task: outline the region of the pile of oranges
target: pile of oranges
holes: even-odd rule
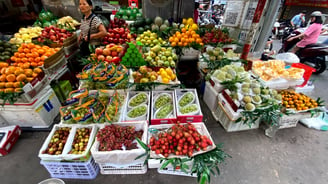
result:
[[[189,45],[194,42],[203,46],[203,44],[202,40],[198,34],[193,30],[191,29],[187,30],[186,28],[182,28],[180,33],[178,30],[174,35],[169,38],[169,41],[172,47],[178,46],[183,47],[185,47]]]
[[[14,66],[18,66],[23,67],[23,64],[28,63],[32,67],[36,67],[41,66],[44,64],[44,60],[57,52],[60,48],[51,48],[47,46],[44,46],[36,45],[32,43],[24,43],[17,49],[19,50],[13,54],[15,55],[10,58],[13,63]]]
[[[297,111],[306,110],[318,107],[318,102],[315,100],[303,94],[296,93],[295,91],[286,90],[282,90],[284,91],[281,91],[282,99],[282,103],[284,107],[297,110]]]
[[[14,66],[5,66],[5,64],[1,63],[0,66],[4,66],[0,69],[1,76],[0,74],[0,92],[10,93],[15,92],[22,92],[22,87],[23,87],[25,83],[29,82],[35,78],[38,74],[42,72],[42,69],[38,68],[37,67],[33,69],[27,68],[26,69],[27,65],[24,67],[26,68]]]

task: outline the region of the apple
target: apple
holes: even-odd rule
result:
[[[111,61],[113,57],[108,55],[107,57],[106,55],[106,59],[109,61]]]
[[[105,48],[104,50],[103,48],[102,54],[106,56],[110,56],[111,54],[111,52],[109,48]]]
[[[105,56],[103,55],[98,55],[97,59],[100,61],[104,61],[105,60]]]
[[[95,51],[96,55],[102,55],[103,53],[103,49],[99,48],[96,48]]]

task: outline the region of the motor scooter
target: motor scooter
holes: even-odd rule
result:
[[[299,58],[301,63],[303,63],[312,67],[316,69],[317,70],[313,73],[315,74],[319,74],[325,71],[327,67],[326,63],[328,56],[328,45],[326,44],[322,44],[314,43],[316,44],[311,44],[306,46],[306,47],[301,49],[296,53],[295,53]],[[298,35],[302,33],[298,30],[294,30],[293,33],[284,40],[283,41],[282,47],[279,51],[279,53],[287,52],[291,50],[296,44],[296,43],[300,41],[300,39],[294,39],[291,41],[286,41],[290,38]]]

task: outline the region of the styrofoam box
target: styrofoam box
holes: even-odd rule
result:
[[[171,164],[170,164],[166,167],[162,169],[160,167],[157,169],[158,173],[162,174],[177,175],[182,176],[197,177],[197,174],[196,173],[192,173],[192,171],[193,161],[189,161],[185,163],[188,165],[188,169],[186,169],[187,173],[182,171],[183,170],[176,168],[175,170]],[[162,163],[164,163],[163,161]]]
[[[294,127],[296,127],[299,120],[307,118],[314,118],[318,116],[320,114],[318,113],[317,113],[312,116],[311,112],[301,112],[303,113],[299,113],[286,115],[285,114],[280,117],[279,122],[279,129],[289,128]]]
[[[273,89],[286,89],[290,87],[294,87],[298,85],[301,85],[304,81],[304,79],[303,78],[295,80],[287,80],[282,78],[268,81],[265,81],[260,78],[259,79],[260,83],[264,86]]]
[[[146,93],[148,97],[147,102],[146,104],[148,108],[147,109],[147,114],[145,118],[143,119],[137,119],[140,120],[144,120],[149,121],[150,107],[150,101],[151,101],[150,96],[150,94],[151,96],[150,91],[129,91],[127,95],[127,101],[126,106],[123,112],[123,117],[122,121],[130,121],[132,120],[127,120],[127,113],[133,108],[129,108],[128,104],[130,99],[136,95],[141,92],[144,93]]]
[[[103,151],[99,151],[99,145],[100,145],[99,141],[95,140],[94,144],[92,145],[91,150],[92,156],[98,164],[102,164],[105,166],[109,166],[117,168],[122,168],[135,165],[138,164],[144,163],[145,159],[145,157],[143,157],[137,160],[134,159],[144,153],[145,153],[145,150],[138,144],[138,148],[137,149],[127,150],[121,150]],[[116,125],[125,126],[134,126],[137,131],[139,130],[143,130],[144,132],[142,136],[141,141],[145,143],[147,142],[147,138],[148,122],[146,121],[136,121],[134,122],[121,122],[115,123]],[[98,125],[99,129],[101,129],[110,124],[105,123],[105,124]]]
[[[22,127],[44,128],[50,126],[55,118],[59,113],[59,108],[61,105],[54,91],[50,88],[48,88],[46,94],[45,94],[29,104],[25,104],[5,105],[0,108],[0,115],[11,125],[18,125]]]
[[[203,97],[203,101],[207,104],[208,108],[212,111],[216,110],[218,101],[217,95],[218,97],[218,92],[214,89],[210,83],[211,82],[206,82],[205,85],[205,89]]]
[[[175,100],[175,105],[177,109],[177,121],[181,122],[179,123],[196,122],[202,122],[203,118],[203,116],[200,105],[199,100],[196,89],[175,89],[175,96],[176,102]],[[180,99],[182,95],[186,93],[187,92],[191,92],[193,93],[195,97],[195,101],[192,103],[198,105],[199,109],[199,111],[197,114],[193,115],[182,115],[179,110],[178,100]]]
[[[211,136],[208,131],[208,130],[203,122],[200,122],[196,123],[192,123],[192,125],[194,125],[197,131],[202,135],[204,135],[208,137],[213,144],[209,146],[208,146],[206,151],[201,150],[196,152],[194,152],[192,156],[195,156],[212,150],[216,148],[216,146]],[[174,125],[170,124],[163,124],[159,125],[150,125],[149,127],[147,143],[149,144],[150,138],[151,138],[153,134],[152,134],[151,130],[155,130],[162,131],[166,130],[172,127]],[[150,154],[150,158],[166,158],[162,155],[157,155],[154,150],[153,152],[151,149]],[[167,159],[174,158],[187,158],[187,156],[183,156],[172,154],[170,154],[167,158]],[[180,124],[183,125],[185,125],[185,123]]]
[[[232,132],[246,130],[255,129],[259,128],[259,124],[260,122],[259,118],[256,122],[255,121],[250,128],[249,125],[245,124],[243,124],[243,122],[236,123],[235,121],[241,116],[240,113],[241,112],[234,112],[229,104],[224,98],[221,93],[220,95],[219,93],[218,100],[218,106],[215,112],[214,113],[217,118],[221,124],[227,132]]]
[[[151,123],[152,125],[167,124],[172,124],[176,123],[177,119],[176,112],[175,102],[175,98],[174,91],[152,91],[152,95],[151,112]],[[156,99],[157,95],[160,95],[162,93],[166,93],[170,95],[171,95],[172,99],[173,107],[173,112],[168,118],[164,119],[155,119],[155,114],[156,110],[154,106],[155,102],[154,100]]]

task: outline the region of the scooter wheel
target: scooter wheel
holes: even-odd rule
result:
[[[317,62],[315,66],[316,72],[313,73],[315,74],[320,74],[324,72],[325,71],[327,66],[326,65],[325,61],[323,62]]]

